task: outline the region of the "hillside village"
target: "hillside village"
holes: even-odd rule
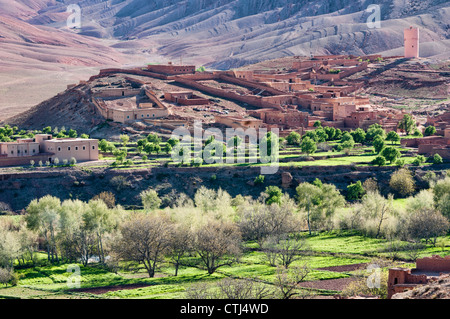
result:
[[[366,76],[369,80],[351,78],[352,76],[368,70],[369,66],[383,72],[395,66],[403,64],[408,65],[410,59],[417,59],[418,51],[410,48],[418,45],[417,29],[405,29],[405,55],[393,57],[340,55],[332,56],[294,57],[289,68],[218,71],[197,70],[195,65],[151,64],[144,68],[121,69],[104,69],[88,80],[67,86],[68,91],[77,91],[89,84],[89,103],[94,106],[91,111],[105,120],[150,130],[157,129],[167,133],[181,126],[193,131],[194,121],[200,121],[207,127],[243,129],[279,129],[279,137],[287,137],[292,131],[302,135],[315,129],[314,124],[320,122],[323,127],[332,127],[346,132],[359,128],[366,130],[372,125],[378,124],[387,132],[392,131],[403,133],[398,124],[408,112],[401,108],[394,108],[381,103],[375,103],[365,94],[361,94],[362,89],[370,86],[370,74]],[[418,154],[429,156],[438,154],[445,159],[450,159],[449,144],[450,131],[448,115],[440,114],[414,117],[423,134],[426,126],[437,126],[436,136],[401,141],[403,146],[417,148]],[[16,156],[3,144],[2,156],[11,158]],[[75,156],[79,161],[85,158]],[[16,143],[26,143],[23,139]]]
[[[77,261],[80,255],[85,272],[94,271],[92,264],[106,265],[95,276],[112,276],[112,286],[102,286],[102,279],[85,279],[82,288],[66,290],[57,279],[53,282],[64,296],[91,297],[96,295],[127,298],[139,295],[156,297],[202,296],[189,283],[205,279],[197,273],[206,269],[209,276],[227,286],[226,279],[242,280],[254,272],[262,277],[250,280],[280,290],[284,297],[342,299],[358,297],[395,299],[405,292],[442,280],[450,271],[450,258],[436,253],[447,254],[448,213],[445,190],[450,159],[450,116],[447,93],[436,90],[427,107],[411,109],[401,106],[403,99],[381,92],[372,94],[379,75],[394,76],[390,72],[408,74],[419,73],[427,78],[416,83],[418,89],[431,83],[437,88],[448,87],[449,68],[434,70],[418,56],[418,29],[405,29],[405,54],[401,56],[317,55],[262,62],[249,67],[224,71],[209,71],[195,65],[168,63],[129,68],[102,69],[98,74],[67,87],[60,95],[2,123],[8,142],[0,142],[0,212],[20,216],[52,206],[63,222],[67,211],[78,205],[80,217],[72,223],[86,223],[96,218],[82,214],[106,212],[108,225],[66,230],[64,222],[57,223],[58,236],[45,239],[48,250],[39,257],[51,267],[60,260]],[[180,141],[168,137],[176,128],[184,128],[193,133],[199,120],[203,129],[278,130],[277,143],[281,144],[280,171],[272,175],[261,175],[258,165],[217,165],[204,162],[174,163],[169,155]],[[173,263],[175,247],[160,251],[164,258],[155,258],[153,269],[141,258],[135,266],[124,251],[141,238],[114,237],[120,223],[133,226],[121,219],[126,213],[155,212],[160,210],[168,214],[186,212],[188,217],[161,218],[159,223],[174,233],[157,231],[173,240],[183,224],[214,212],[214,219],[189,224],[186,240],[190,242]],[[289,261],[275,271],[282,243],[297,251],[292,260],[306,259],[315,266],[303,266],[304,276],[294,284],[304,292],[289,295],[280,275],[288,272]],[[197,255],[203,242],[213,242],[211,238],[201,241],[203,227],[216,231],[222,242],[230,243],[219,272]],[[362,282],[359,271],[374,262],[370,258],[388,259],[381,289],[367,290],[357,286]],[[260,222],[251,218],[261,213],[263,217],[271,216],[281,229],[272,239],[270,232],[261,235],[251,227]],[[53,297],[53,291],[30,275],[25,267],[19,270],[28,289],[38,296],[41,289]],[[53,123],[48,122],[53,115],[68,126],[59,132]],[[152,227],[149,214],[137,220],[137,226]],[[105,258],[108,252],[118,253],[118,264],[109,264]],[[19,265],[36,262],[24,253],[17,258]],[[71,250],[68,244],[85,245],[89,240],[90,249]],[[338,252],[330,251],[321,240],[338,245]],[[413,225],[424,223],[428,232],[419,232]],[[424,210],[432,217],[416,222]],[[215,139],[204,135],[205,147]],[[309,150],[301,141],[314,140]],[[400,183],[394,184],[396,174],[403,174]],[[9,289],[0,289],[0,296],[8,296]],[[417,210],[417,215],[408,216],[409,208]],[[392,80],[393,87],[405,79],[397,79]],[[443,193],[432,193],[439,184]],[[177,280],[179,266],[182,273],[180,284]],[[314,218],[310,219],[310,209],[316,209]],[[191,263],[181,264],[181,258],[189,259]],[[156,267],[157,262],[165,263],[165,268]],[[264,132],[258,139],[271,138]],[[430,202],[439,208],[431,212]],[[150,292],[154,285],[162,291]],[[115,246],[115,240],[122,243],[122,247]],[[303,238],[312,246],[304,246]]]

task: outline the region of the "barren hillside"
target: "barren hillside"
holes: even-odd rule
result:
[[[81,34],[103,38],[113,38],[122,40],[115,47],[133,51],[140,50],[173,58],[182,57],[193,62],[223,69],[240,66],[252,62],[292,55],[329,54],[347,53],[360,55],[386,51],[398,52],[403,44],[403,29],[412,25],[421,27],[422,56],[431,56],[442,53],[442,50],[449,47],[449,35],[448,18],[450,11],[449,1],[439,0],[392,0],[372,1],[368,0],[344,1],[235,0],[215,1],[177,1],[161,0],[148,2],[143,0],[128,0],[117,2],[86,0],[81,3],[82,11],[82,25]],[[29,21],[35,24],[47,24],[57,27],[65,26],[62,20],[55,20],[55,15],[65,10],[67,1],[62,1],[59,5],[49,6]],[[369,28],[366,22],[371,13],[365,10],[372,4],[379,4],[381,11],[381,28]]]
[[[426,285],[416,287],[415,289],[402,293],[398,293],[393,295],[392,299],[450,299],[450,279],[449,275],[443,275],[436,280]]]

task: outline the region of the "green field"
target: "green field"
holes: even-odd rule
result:
[[[149,278],[142,265],[134,265],[129,271],[122,267],[116,274],[96,264],[89,264],[86,268],[79,264],[80,277],[73,277],[73,273],[67,271],[69,264],[50,265],[46,263],[45,254],[39,252],[38,266],[26,266],[16,267],[16,272],[21,276],[17,286],[0,288],[0,298],[29,298],[33,299],[50,298],[135,298],[158,299],[186,298],[186,291],[193,283],[208,282],[212,283],[227,277],[236,278],[249,278],[260,281],[267,285],[273,285],[276,277],[276,268],[269,264],[264,253],[260,251],[256,243],[248,242],[243,254],[237,263],[219,268],[214,274],[210,275],[200,265],[198,257],[193,257],[189,259],[190,266],[183,266],[179,269],[178,276],[174,276],[174,267],[168,262],[162,263],[154,278]],[[308,234],[299,235],[305,239],[310,250],[293,263],[293,266],[306,264],[312,269],[305,281],[314,281],[343,278],[347,278],[357,275],[353,270],[345,272],[320,269],[327,267],[361,264],[369,264],[379,258],[392,262],[389,255],[386,251],[388,240],[369,238],[345,232],[323,232],[309,236]],[[428,245],[420,252],[420,256],[429,256],[435,254],[443,256],[450,254],[450,236],[438,239],[446,244],[441,247],[435,247]],[[408,250],[400,251],[399,260],[395,262],[397,266],[414,267],[407,255]],[[79,278],[80,288],[73,288],[67,284],[73,278]],[[315,293],[327,295],[339,292],[317,289]],[[110,287],[95,293],[86,288]]]

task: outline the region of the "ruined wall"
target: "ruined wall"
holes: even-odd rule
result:
[[[140,89],[128,88],[106,88],[108,89],[103,89],[99,91],[91,93],[95,97],[126,97],[138,95],[140,93]]]
[[[421,271],[442,272],[450,272],[450,256],[443,257],[437,256],[439,255],[435,255],[431,257],[426,257],[419,259],[417,259],[416,264],[416,269]]]

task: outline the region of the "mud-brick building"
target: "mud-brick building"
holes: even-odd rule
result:
[[[164,92],[164,100],[176,103],[180,105],[207,105],[211,103],[209,99],[203,98],[194,94],[192,91],[179,91],[177,92]]]
[[[171,62],[168,62],[168,64],[162,65],[148,65],[147,68],[148,71],[162,74],[167,75],[171,75],[190,74],[194,74],[195,72],[195,66],[193,65],[176,65]]]
[[[417,259],[416,264],[416,268],[412,269],[402,268],[393,268],[389,269],[388,284],[388,299],[390,299],[394,294],[413,289],[418,285],[426,284],[430,281],[435,279],[442,274],[450,273],[450,256],[442,257],[435,254],[434,256]]]
[[[98,160],[99,155],[98,150],[98,139],[93,139],[71,138],[53,139],[52,135],[46,134],[37,134],[34,138],[26,139],[19,139],[14,142],[0,143],[0,166],[8,166],[29,165],[32,159],[35,163],[40,161],[44,162],[48,161],[53,162],[57,157],[60,162],[74,158],[79,162],[88,161],[93,161]]]

